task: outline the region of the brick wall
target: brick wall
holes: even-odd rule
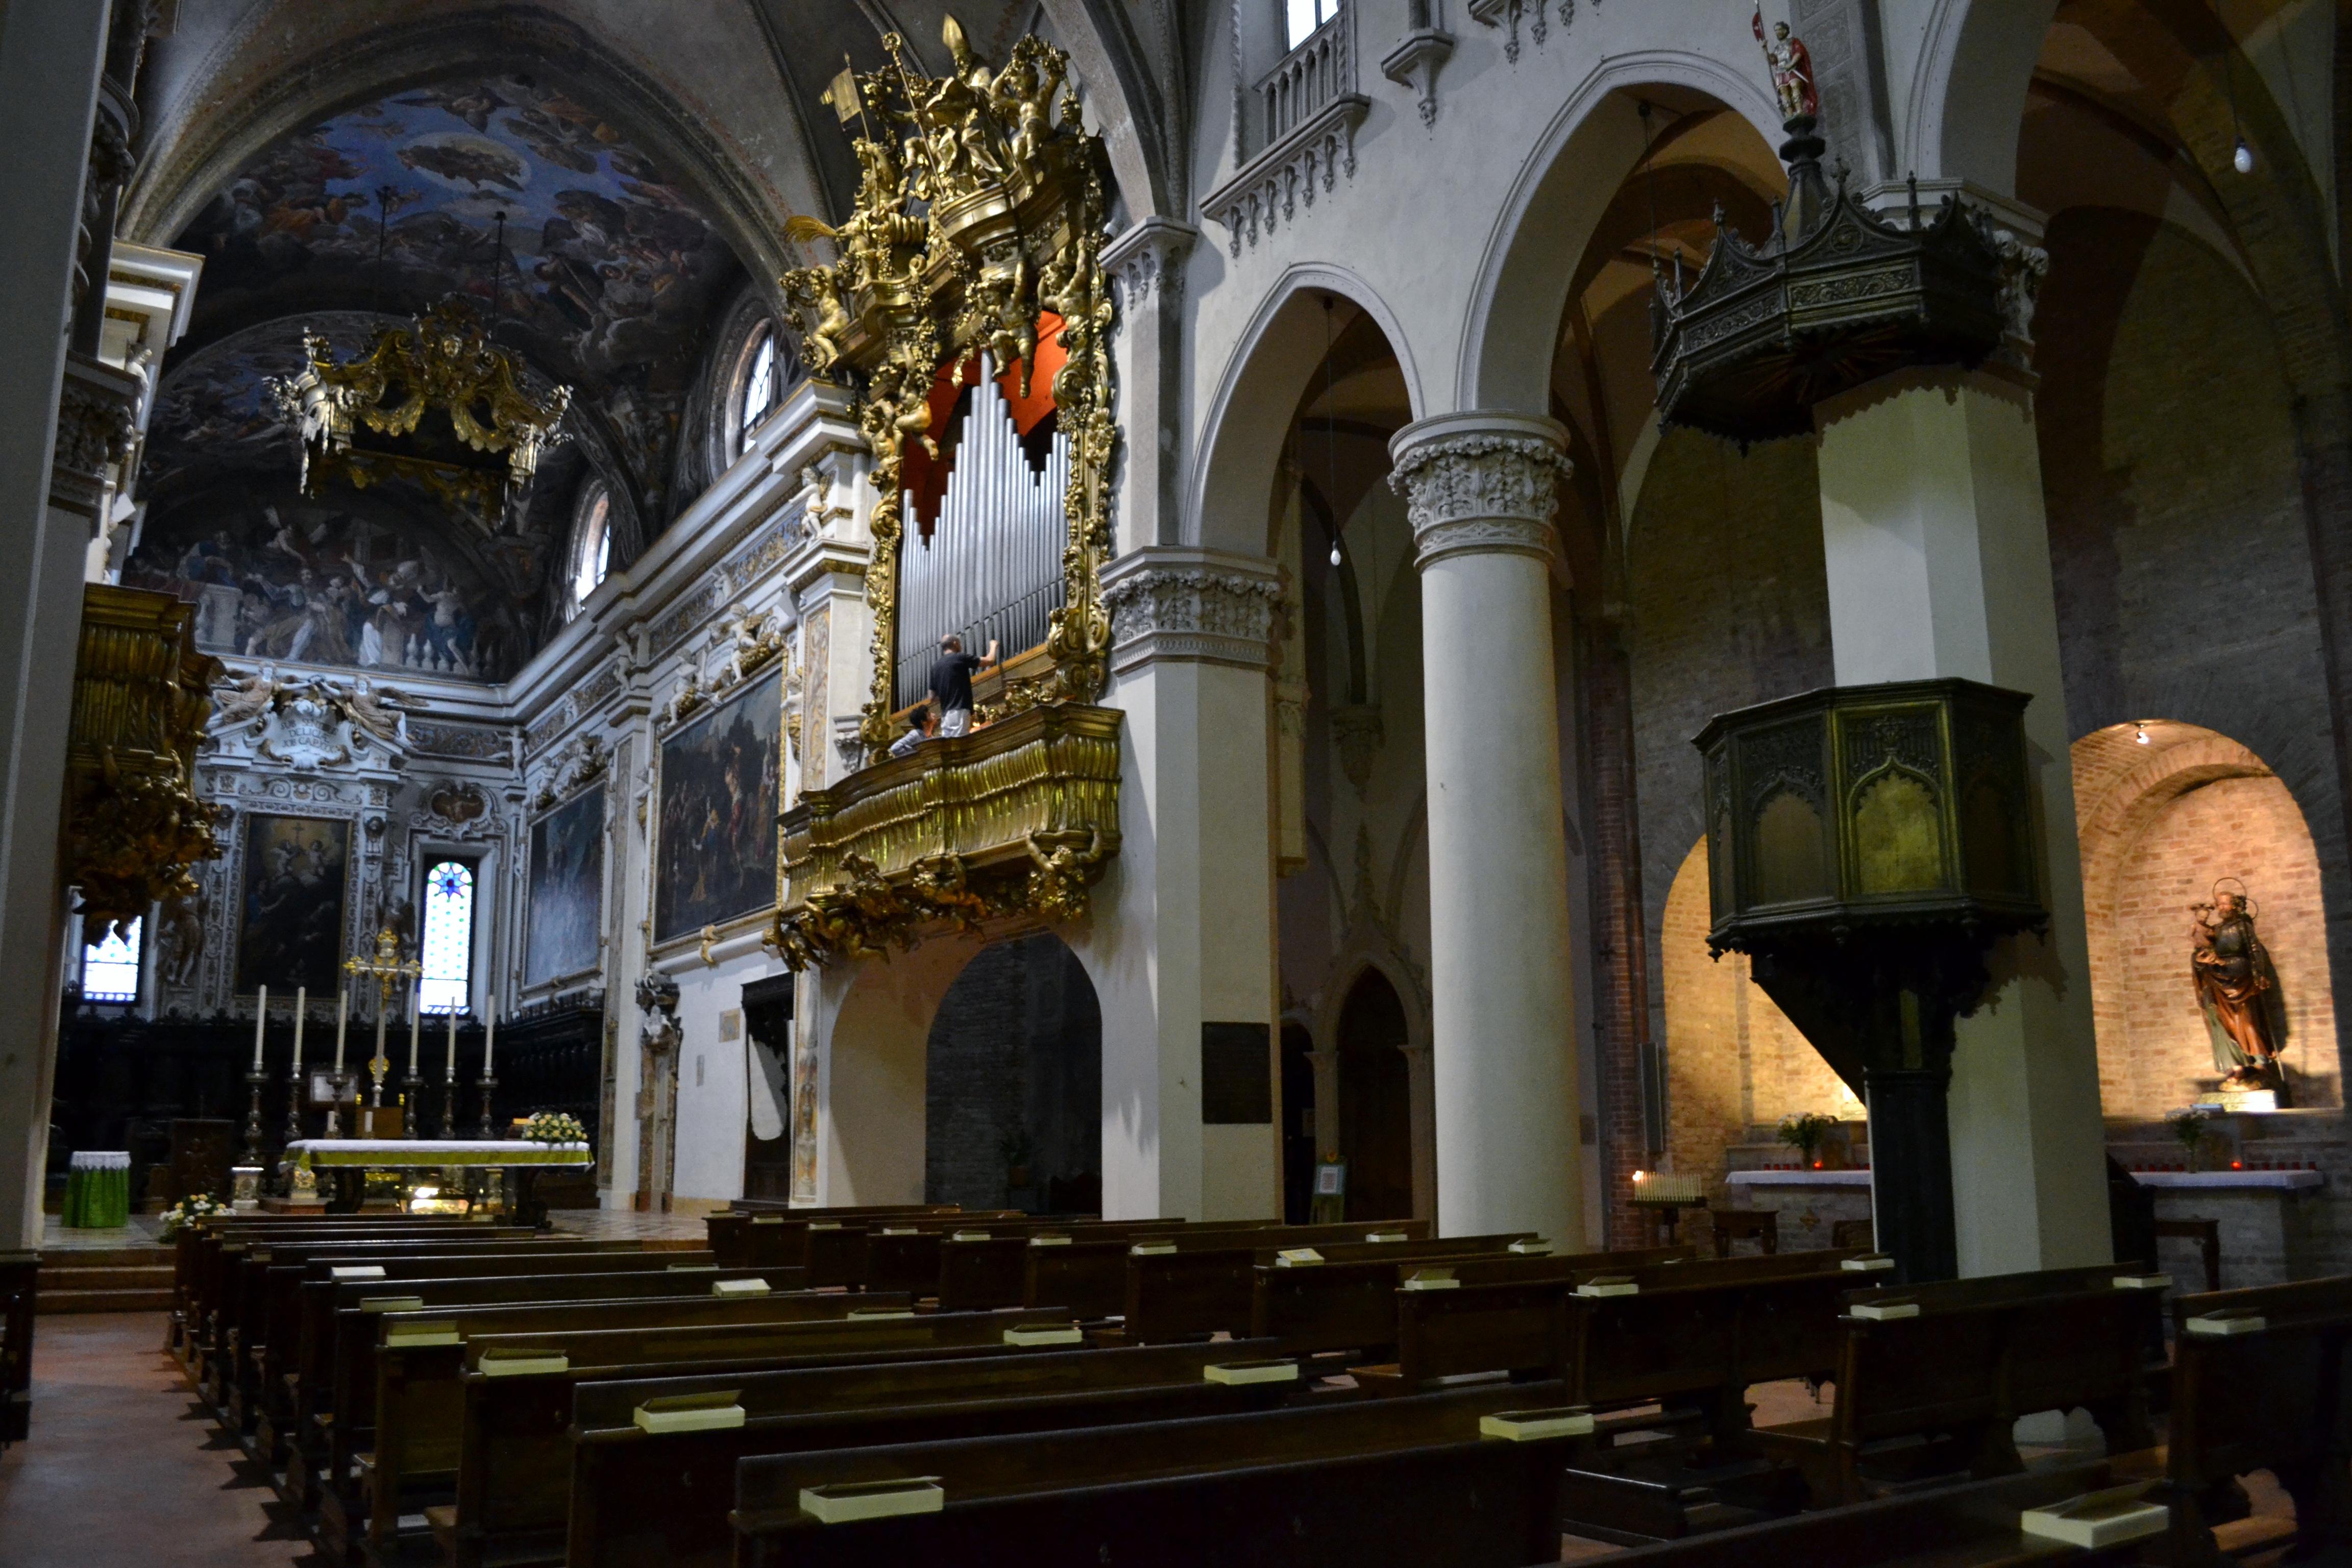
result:
[[[1727,1148],[1748,1140],[1752,1128],[1777,1124],[1784,1116],[1805,1110],[1856,1118],[1860,1111],[1833,1070],[1750,977],[1748,959],[1735,952],[1711,960],[1705,942],[1709,921],[1709,878],[1703,841],[1689,851],[1669,889],[1656,956],[1664,979],[1664,1030],[1668,1054],[1669,1151],[1677,1172],[1700,1173],[1711,1198],[1720,1193]]]
[[[927,1078],[926,1201],[989,1208],[1008,1205],[1005,1141],[1024,1132],[1034,1148],[1032,1166],[1035,1196],[1024,1206],[1041,1206],[1049,1179],[1100,1175],[1100,1014],[1085,970],[1059,938],[1043,935],[992,945],[974,957],[948,990],[929,1036]]]

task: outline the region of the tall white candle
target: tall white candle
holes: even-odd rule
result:
[[[486,1005],[487,1020],[484,1061],[481,1075],[486,1078],[492,1076],[492,1054],[494,1047],[497,1016],[497,999],[492,994],[487,998]]]
[[[341,991],[339,1002],[334,1067],[339,1075],[344,1068],[345,1038],[348,1018],[350,996],[350,988],[348,983]]]
[[[262,1068],[264,1038],[268,1001],[268,987],[264,984],[258,987],[254,1048],[253,1069],[257,1072]]]
[[[418,1058],[421,1021],[421,981],[412,985],[410,1047],[408,1071],[411,1077],[416,1076],[418,1068]]]
[[[457,1010],[453,1006],[448,1016],[446,1079],[454,1083],[457,1047]]]
[[[307,986],[298,987],[292,1065],[294,1071],[299,1072],[301,1060],[305,1019],[307,1009]]]

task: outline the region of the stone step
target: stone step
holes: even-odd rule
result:
[[[165,1310],[172,1305],[172,1291],[168,1289],[119,1289],[43,1290],[37,1295],[36,1312],[42,1315],[60,1314]]]
[[[170,1266],[121,1266],[84,1267],[78,1265],[59,1266],[45,1264],[38,1269],[37,1287],[44,1293],[55,1290],[121,1289],[170,1289],[173,1282],[173,1271]]]
[[[175,1248],[151,1245],[110,1247],[53,1247],[43,1250],[40,1262],[44,1268],[86,1268],[160,1267],[169,1268],[174,1266],[176,1256]]]

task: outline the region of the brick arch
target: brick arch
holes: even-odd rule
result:
[[[1863,1110],[1827,1063],[1751,977],[1748,959],[1736,952],[1712,959],[1705,940],[1711,917],[1709,871],[1703,837],[1684,858],[1667,893],[1657,957],[1663,982],[1667,1085],[1667,1149],[1675,1172],[1698,1173],[1711,1199],[1720,1196],[1727,1151],[1793,1113],[1815,1110],[1858,1121]]]
[[[2150,721],[2095,731],[2072,747],[2104,1110],[2110,1119],[2151,1121],[2218,1079],[2189,977],[2189,904],[2205,898],[2213,879],[2229,875],[2244,880],[2256,900],[2260,930],[2277,966],[2290,1021],[2286,1061],[2303,1106],[2341,1103],[2331,971],[2319,863],[2313,838],[2290,789],[2251,749],[2208,728],[2176,721]]]

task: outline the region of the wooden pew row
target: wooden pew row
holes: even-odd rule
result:
[[[1233,1342],[1206,1346],[996,1354],[875,1363],[845,1350],[837,1363],[770,1371],[758,1362],[716,1372],[609,1382],[614,1368],[526,1391],[514,1385],[534,1380],[467,1374],[466,1431],[456,1505],[435,1521],[456,1568],[530,1562],[698,1563],[722,1568],[732,1546],[729,1518],[737,1460],[750,1455],[902,1441],[906,1438],[1088,1426],[1270,1407],[1291,1398],[1299,1383],[1215,1384],[1203,1378],[1204,1364],[1260,1358],[1272,1347]],[[650,1398],[729,1394],[745,1415],[736,1428],[652,1433],[635,1424],[635,1409]]]
[[[425,1518],[453,1551],[461,1515],[477,1549],[531,1558],[553,1531],[560,1555],[562,1524],[571,1503],[568,1488],[575,1388],[619,1377],[720,1378],[734,1387],[749,1374],[848,1364],[911,1368],[929,1362],[1037,1356],[1044,1350],[1007,1341],[1007,1331],[1067,1323],[1018,1310],[964,1314],[905,1313],[894,1316],[617,1328],[543,1328],[533,1332],[472,1334],[466,1346],[456,1504]],[[709,1503],[722,1512],[731,1496],[731,1471],[719,1478]],[[562,1362],[562,1370],[507,1372],[520,1357],[529,1365]],[[872,1298],[833,1297],[852,1310],[872,1312]],[[481,1372],[487,1363],[503,1375]]]
[[[1916,1304],[1916,1316],[1876,1320],[1851,1315],[1840,1319],[1835,1404],[1829,1417],[1753,1433],[1760,1448],[1800,1466],[1818,1505],[1855,1502],[1925,1475],[1993,1477],[2022,1469],[2011,1436],[2017,1418],[2046,1410],[2088,1409],[2116,1454],[2147,1448],[2155,1442],[2147,1401],[2151,1347],[2160,1345],[2161,1291],[2119,1287],[2115,1266],[2096,1267],[1852,1292],[1845,1307],[1883,1310],[1900,1303]]]
[[[336,1307],[406,1292],[411,1283],[432,1283],[436,1293],[474,1294],[458,1287],[457,1281],[541,1278],[567,1279],[642,1274],[689,1280],[712,1278],[707,1254],[606,1251],[548,1242],[533,1245],[557,1249],[551,1255],[519,1254],[496,1247],[453,1255],[436,1245],[423,1253],[337,1247],[317,1250],[300,1266],[295,1286],[296,1327],[264,1355],[265,1415],[256,1429],[250,1451],[271,1471],[287,1500],[308,1511],[319,1506],[318,1477],[329,1469],[338,1346]],[[383,1279],[337,1279],[335,1269],[382,1268]],[[347,1374],[363,1394],[373,1386],[364,1372]],[[690,1282],[674,1288],[691,1291]]]
[[[191,1239],[184,1231],[182,1238],[189,1249],[183,1257],[185,1268],[175,1268],[175,1299],[183,1327],[179,1353],[193,1381],[203,1383],[207,1375],[207,1359],[217,1351],[216,1321],[229,1260],[241,1257],[252,1247],[333,1238],[338,1234],[349,1239],[424,1239],[437,1236],[451,1237],[487,1234],[486,1228],[443,1221],[431,1224],[414,1223],[393,1226],[274,1226],[261,1232],[244,1227],[214,1226]]]
[[[1023,1303],[1052,1302],[1067,1305],[1085,1321],[1118,1317],[1126,1309],[1130,1242],[1111,1238],[1080,1240],[1028,1248],[1022,1258]],[[1258,1233],[1251,1243],[1279,1247],[1335,1245],[1360,1241],[1371,1234],[1399,1234],[1415,1241],[1427,1238],[1426,1222],[1406,1221],[1280,1227],[1261,1222],[1223,1222],[1179,1226],[1150,1239],[1154,1246],[1172,1246],[1179,1253],[1236,1248],[1240,1233]]]
[[[200,1289],[199,1279],[205,1269],[208,1237],[216,1245],[219,1233],[233,1224],[248,1231],[352,1225],[353,1219],[328,1219],[323,1216],[272,1215],[264,1211],[249,1215],[236,1214],[219,1215],[182,1227],[174,1238],[174,1299],[167,1350],[179,1351],[181,1331],[186,1321],[190,1295]],[[446,1216],[398,1216],[403,1224],[447,1224]]]
[[[1403,1247],[1430,1245],[1425,1222],[1407,1221],[1365,1225],[1271,1227],[1189,1245],[1179,1237],[1172,1251],[1128,1249],[1118,1339],[1127,1343],[1166,1343],[1219,1333],[1244,1334],[1249,1326],[1255,1265],[1273,1262],[1278,1250],[1310,1247],[1331,1257],[1349,1244]],[[1468,1250],[1466,1242],[1437,1243],[1437,1249]],[[1508,1243],[1479,1237],[1495,1250]],[[1534,1240],[1529,1232],[1515,1239]]]
[[[2352,1277],[2179,1296],[2172,1303],[2174,1335],[2164,1478],[2174,1521],[2166,1561],[2176,1568],[2208,1568],[2231,1561],[2221,1550],[2213,1528],[2243,1510],[2223,1507],[2237,1478],[2259,1469],[2273,1473],[2296,1510],[2294,1558],[2334,1562],[2352,1551]],[[2262,1322],[2260,1330],[2215,1336],[2191,1329],[2193,1321],[2231,1319]]]
[[[811,1226],[877,1223],[884,1218],[953,1215],[962,1213],[953,1205],[878,1205],[824,1209],[736,1209],[705,1216],[708,1246],[730,1266],[774,1266],[806,1267],[806,1241]]]
[[[736,1563],[743,1568],[847,1568],[884,1562],[934,1563],[977,1568],[1097,1568],[1102,1563],[1213,1563],[1223,1568],[1359,1568],[1367,1563],[1412,1563],[1417,1568],[1522,1568],[1559,1557],[1557,1488],[1562,1466],[1585,1438],[1569,1434],[1516,1442],[1481,1436],[1482,1417],[1559,1404],[1559,1385],[1489,1386],[1403,1398],[1078,1430],[1015,1434],[743,1458],[737,1468]],[[933,1511],[826,1524],[802,1508],[805,1490],[932,1477],[940,1495]]]
[[[542,1242],[520,1252],[494,1246],[472,1252],[440,1251],[354,1259],[338,1248],[297,1263],[270,1266],[258,1370],[260,1422],[281,1432],[299,1424],[303,1379],[316,1388],[321,1383],[332,1302],[333,1268],[381,1268],[383,1279],[480,1278],[516,1273],[570,1274],[668,1270],[675,1268],[718,1266],[709,1252],[650,1251],[601,1244]],[[265,1436],[261,1447],[274,1458],[278,1446]]]
[[[288,1414],[276,1406],[277,1382],[298,1360],[302,1321],[302,1282],[315,1263],[314,1278],[323,1281],[331,1266],[383,1268],[387,1276],[446,1277],[496,1273],[610,1271],[664,1267],[671,1263],[715,1263],[709,1255],[650,1250],[630,1244],[493,1239],[452,1241],[418,1254],[409,1243],[378,1252],[363,1244],[341,1242],[251,1247],[239,1261],[239,1274],[223,1318],[224,1401],[231,1431],[243,1433],[264,1413]],[[437,1259],[420,1273],[416,1264],[427,1258]]]
[[[202,1220],[183,1228],[174,1241],[174,1278],[183,1304],[208,1305],[223,1247],[232,1242],[286,1240],[340,1234],[353,1237],[464,1232],[475,1223],[441,1216],[371,1216],[366,1219],[266,1218],[255,1215],[229,1215]]]
[[[860,1284],[871,1289],[902,1289],[937,1300],[941,1310],[978,1310],[1024,1304],[1024,1262],[1033,1241],[1044,1246],[1126,1242],[1196,1229],[1183,1220],[1012,1222],[963,1219],[952,1221],[889,1222],[866,1229]]]
[[[601,1324],[620,1327],[707,1321],[791,1322],[845,1319],[851,1310],[873,1310],[870,1300],[836,1292],[788,1291],[740,1299],[709,1294],[713,1280],[761,1278],[750,1271],[719,1270],[674,1276],[667,1293],[658,1277],[608,1277],[609,1286],[631,1286],[628,1296],[562,1298],[551,1279],[469,1282],[515,1288],[498,1292],[508,1299],[430,1301],[424,1310],[348,1314],[365,1322],[341,1321],[328,1475],[349,1479],[326,1489],[321,1500],[322,1526],[351,1541],[354,1518],[364,1510],[368,1545],[380,1551],[395,1538],[410,1489],[452,1487],[462,1426],[461,1374],[469,1336],[499,1329],[521,1332]],[[399,1289],[415,1295],[422,1282],[404,1282]],[[345,1343],[365,1349],[341,1354]],[[904,1299],[880,1299],[903,1309]]]
[[[1759,1564],[1803,1564],[1805,1568],[2078,1568],[2152,1562],[2147,1539],[2093,1551],[2021,1536],[2018,1516],[2118,1484],[2126,1479],[2105,1460],[1942,1488],[1743,1526],[1613,1553],[1604,1560],[1612,1568],[1753,1568]]]
[[[1506,1258],[1417,1256],[1402,1262],[1389,1257],[1334,1258],[1317,1268],[1286,1268],[1263,1263],[1255,1265],[1250,1335],[1276,1342],[1285,1353],[1310,1355],[1349,1352],[1371,1361],[1393,1360],[1397,1333],[1397,1294],[1413,1276],[1438,1268],[1461,1284],[1564,1279],[1570,1282],[1696,1256],[1687,1246],[1580,1255]]]

